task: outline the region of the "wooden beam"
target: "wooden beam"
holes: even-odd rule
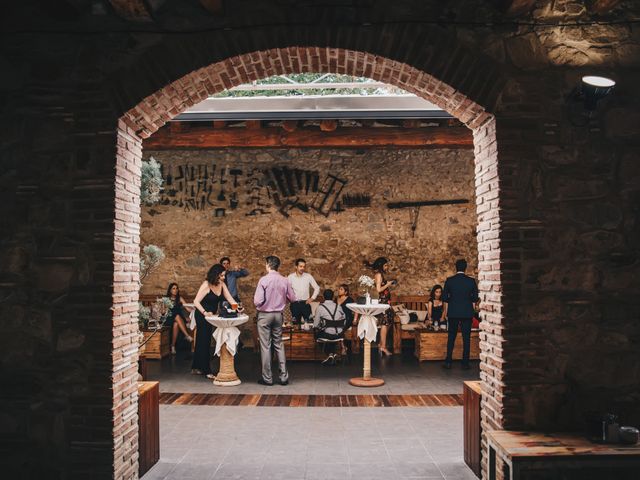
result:
[[[214,120],[213,123],[213,127],[216,129],[224,129],[226,126],[226,121],[222,120]]]
[[[515,17],[528,14],[533,8],[535,6],[536,0],[498,0],[498,4],[500,8],[507,16],[511,17]]]
[[[338,125],[336,120],[332,120],[326,119],[327,120],[322,120],[320,124],[320,130],[324,132],[332,132],[336,130],[337,126]]]
[[[183,122],[169,122],[168,126],[171,133],[174,134],[183,132],[189,129],[189,125]]]
[[[151,14],[144,0],[109,0],[110,3],[117,15],[125,20],[137,22],[149,22],[153,21]]]
[[[286,120],[282,122],[282,127],[285,131],[290,133],[295,131],[297,129],[298,125],[298,121],[294,120]]]
[[[592,13],[599,14],[603,14],[608,12],[620,3],[620,0],[593,0],[590,5],[589,9]]]
[[[456,148],[469,149],[473,148],[473,140],[471,131],[464,127],[434,128],[363,128],[359,127],[339,128],[332,132],[323,132],[316,129],[298,129],[290,133],[278,127],[268,127],[254,130],[238,128],[218,129],[193,127],[186,131],[175,133],[164,127],[144,141],[144,148],[155,150],[176,149],[195,149],[237,147],[260,148],[295,147],[308,148],[352,148],[385,147],[436,148]]]
[[[262,129],[261,128],[261,121],[259,120],[247,120],[245,123],[246,128],[252,130]]]

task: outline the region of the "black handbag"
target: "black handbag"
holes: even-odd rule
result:
[[[218,315],[223,318],[236,318],[238,317],[238,313],[237,311],[232,309],[230,304],[226,301],[222,301],[224,302],[221,302],[219,308]]]

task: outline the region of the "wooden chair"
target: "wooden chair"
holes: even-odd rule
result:
[[[427,309],[427,303],[429,299],[429,295],[392,295],[390,302],[390,306],[402,304],[409,310],[426,311]],[[402,340],[410,340],[415,341],[414,333],[413,330],[407,330],[403,329],[400,319],[397,315],[394,315],[393,336],[393,352],[396,354],[400,354],[402,349]]]

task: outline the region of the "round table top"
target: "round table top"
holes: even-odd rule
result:
[[[249,320],[249,316],[245,314],[239,314],[238,317],[232,318],[226,318],[216,315],[204,317],[211,324],[216,327],[221,328],[236,327],[245,323]]]
[[[385,311],[391,306],[387,304],[366,304],[350,303],[346,304],[347,308],[357,313],[364,315],[376,315]]]

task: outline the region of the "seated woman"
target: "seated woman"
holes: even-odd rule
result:
[[[176,349],[175,347],[179,329],[183,333],[188,342],[192,342],[193,338],[190,336],[186,327],[186,319],[188,315],[186,311],[185,303],[180,294],[179,288],[177,283],[170,283],[165,296],[172,300],[174,304],[173,308],[169,312],[164,324],[172,328],[172,336],[171,353],[176,355]]]
[[[354,299],[350,296],[350,292],[348,284],[341,284],[338,288],[338,295],[336,298],[336,302],[342,309],[345,314],[345,331],[352,327],[355,319],[355,312],[354,312],[345,306],[350,303],[355,303]],[[348,354],[344,345],[343,345],[342,355]],[[352,339],[356,339],[357,337],[355,333],[353,333]],[[350,345],[351,350],[353,351],[354,347]],[[351,340],[350,344],[355,340]]]
[[[350,295],[349,286],[346,284],[341,284],[338,288],[338,295],[336,299],[336,303],[340,306],[345,314],[345,330],[349,329],[352,326],[354,318],[354,312],[345,306],[350,303],[355,303],[354,299]]]
[[[443,327],[445,322],[444,317],[444,303],[442,300],[442,296],[443,290],[441,285],[435,285],[432,289],[430,294],[430,298],[427,304],[427,317],[428,319],[434,327],[442,325]]]
[[[328,363],[335,364],[336,359],[335,350],[335,342],[330,342],[336,340],[343,338],[345,326],[345,314],[342,308],[333,301],[334,297],[334,292],[328,289],[323,292],[324,302],[316,309],[314,320],[314,326],[317,330],[316,337],[317,340],[327,339],[331,341],[325,343],[326,348],[325,352],[328,353],[328,357],[321,363],[325,364]]]

